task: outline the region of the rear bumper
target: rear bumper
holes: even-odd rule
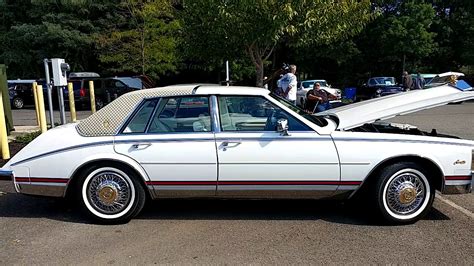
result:
[[[0,170],[0,181],[13,181],[13,171],[7,170]]]
[[[444,185],[442,190],[442,194],[462,194],[471,193],[472,191],[472,187],[474,176],[474,172],[472,172],[470,176],[446,176],[444,180]]]

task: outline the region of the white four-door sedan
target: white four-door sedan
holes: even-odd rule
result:
[[[333,109],[317,116],[308,114],[261,88],[183,85],[136,91],[123,95],[96,113],[78,123],[57,127],[40,136],[15,155],[1,170],[0,177],[13,181],[16,191],[25,194],[61,197],[76,196],[86,212],[104,223],[119,223],[128,221],[141,211],[146,199],[178,197],[259,198],[350,198],[359,192],[368,193],[371,202],[387,222],[403,224],[416,221],[428,212],[432,204],[436,190],[446,193],[467,193],[471,192],[474,142],[432,132],[423,132],[412,126],[381,123],[382,119],[444,104],[474,98],[474,91],[461,91],[449,84],[428,90],[412,91]]]

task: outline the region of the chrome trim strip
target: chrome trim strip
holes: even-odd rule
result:
[[[362,138],[340,138],[336,137],[335,136],[334,141],[347,141],[352,142],[350,141],[371,142],[396,142],[415,143],[436,144],[444,145],[465,146],[470,147],[474,147],[474,145],[458,143],[447,142],[439,141],[418,140],[397,139],[372,139],[366,138],[368,139]]]
[[[213,94],[210,98],[210,104],[212,129],[214,133],[220,133],[221,131],[220,121],[219,114],[217,97],[214,95]]]
[[[13,171],[10,170],[6,170],[0,169],[0,181],[12,181],[13,179]]]
[[[315,138],[307,137],[292,137],[294,136],[286,137],[247,137],[243,136],[234,138],[230,138],[226,137],[227,138],[220,138],[217,134],[216,136],[216,141],[234,141],[236,140],[241,141],[245,140],[246,141],[303,141],[301,140],[310,141],[332,141],[332,139],[330,138],[323,138],[319,137]]]
[[[11,164],[11,166],[13,166],[29,161],[37,159],[43,157],[59,153],[82,148],[94,146],[103,146],[111,144],[113,144],[113,140],[109,140],[111,141],[101,141],[92,143],[77,145],[48,152],[37,155]]]
[[[446,180],[445,182],[445,186],[458,185],[463,185],[470,184],[473,182],[470,180]]]
[[[159,98],[151,114],[151,115],[148,120],[147,123],[146,127],[144,131],[146,133],[148,133],[150,127],[154,118],[162,100],[162,98]]]
[[[273,191],[335,191],[339,185],[280,185],[218,185],[218,191],[257,191],[261,190],[262,191],[272,190]]]
[[[216,185],[197,185],[185,186],[187,185],[181,186],[171,186],[173,185],[167,186],[169,185],[164,186],[154,185],[155,192],[156,191],[158,191],[157,193],[161,193],[159,191],[165,191],[174,190],[178,191],[187,190],[193,191],[191,190],[204,190],[213,191],[213,193],[216,189]]]
[[[49,184],[43,184],[39,183],[35,184],[30,184],[16,183],[18,190],[16,191],[23,194],[34,195],[46,196],[55,197],[63,197],[66,189],[66,184],[57,184],[53,185],[48,183]]]
[[[271,163],[255,162],[234,163],[230,162],[231,163],[219,163],[219,165],[339,165],[339,163],[337,162],[318,163],[310,162],[304,163],[306,162],[296,163],[289,163],[274,161],[276,162]]]
[[[472,192],[472,184],[466,184],[464,185],[446,185],[444,186],[442,191],[440,192],[443,194],[467,194]]]

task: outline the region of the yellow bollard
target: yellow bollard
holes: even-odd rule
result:
[[[96,112],[95,97],[94,83],[91,79],[91,81],[89,81],[90,100],[91,104],[91,109],[93,115]]]
[[[40,123],[39,113],[38,100],[36,88],[37,86],[37,82],[33,82],[32,88],[33,92],[35,108],[36,117],[37,121],[37,124],[39,127]]]
[[[72,122],[76,122],[77,119],[76,114],[75,104],[74,97],[73,85],[70,81],[68,84],[68,88],[69,104],[70,109],[71,117]]]
[[[3,159],[8,159],[10,158],[10,154],[8,142],[6,125],[4,109],[3,102],[3,97],[1,92],[0,95],[0,140],[2,156]]]
[[[42,133],[45,133],[47,130],[46,117],[45,112],[44,99],[43,94],[43,90],[42,85],[37,85],[37,91],[38,105],[40,121],[40,126]]]

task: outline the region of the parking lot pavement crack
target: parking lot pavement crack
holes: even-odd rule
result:
[[[474,219],[474,213],[458,205],[450,200],[445,198],[439,194],[437,192],[436,196],[439,200],[448,205],[458,210],[472,219]]]

